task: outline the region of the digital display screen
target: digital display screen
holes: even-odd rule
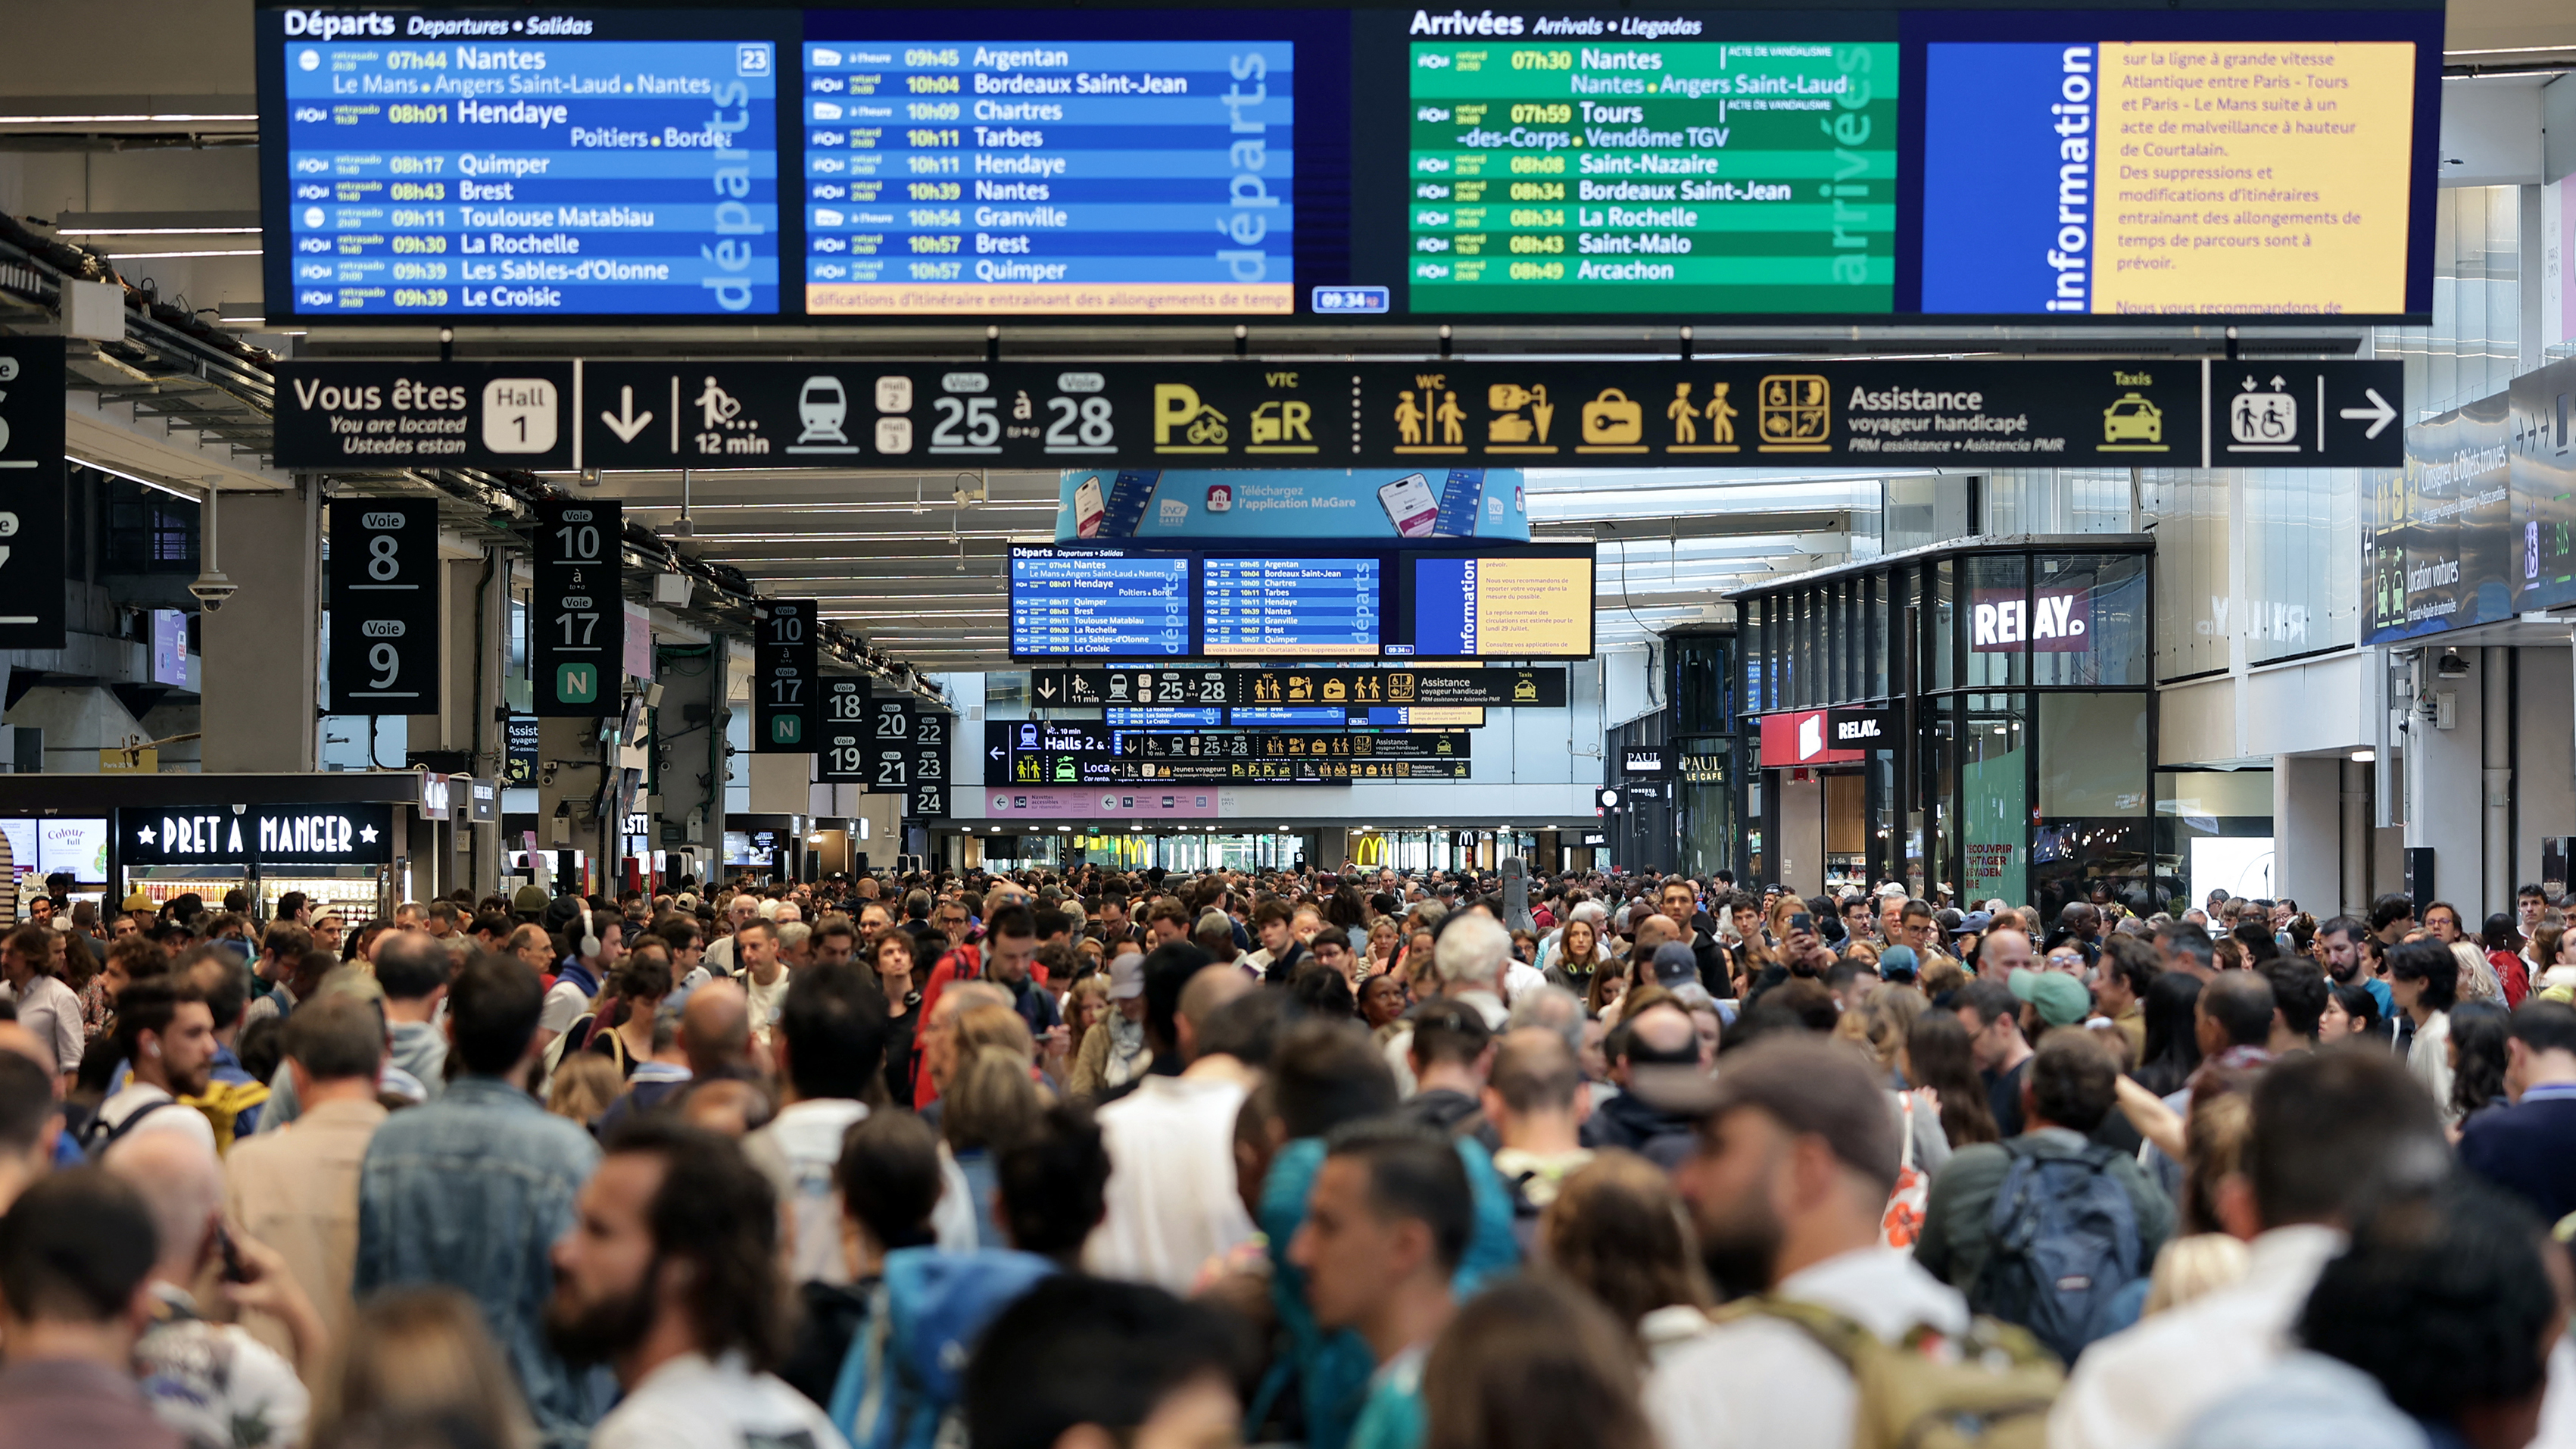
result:
[[[1226,710],[1222,708],[1148,707],[1114,707],[1103,710],[1104,722],[1113,727],[1140,728],[1192,728],[1215,727],[1225,723]]]
[[[779,12],[713,12],[297,11],[279,12],[270,55],[282,80],[279,108],[262,107],[277,144],[266,257],[271,299],[290,298],[292,315],[311,317],[775,316],[780,308]]]
[[[1135,659],[1188,657],[1191,652],[1190,557],[1171,555],[1132,555],[1118,551],[1014,550],[1011,560],[1012,652],[1014,656]]]
[[[1588,556],[1499,557],[1491,555],[1421,556],[1410,559],[1413,633],[1409,653],[1419,657],[1579,657],[1592,652],[1593,560]]]
[[[2364,10],[2183,9],[2136,0],[2059,11],[1894,3],[1875,9],[1633,11],[1285,5],[936,9],[896,0],[876,8],[488,10],[263,7],[258,13],[266,303],[273,317],[1061,320],[1735,318],[2429,317],[2443,10],[2430,0]],[[1402,537],[1463,536],[1473,492],[1434,472],[1400,499]],[[1310,449],[1295,419],[1191,415],[1189,426],[1243,433],[1277,454]]]
[[[1202,652],[1211,657],[1346,658],[1375,656],[1379,650],[1381,560],[1374,558],[1234,558],[1210,556],[1202,570]]]

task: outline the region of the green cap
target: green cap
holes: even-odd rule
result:
[[[2011,972],[2007,985],[2016,998],[2036,1006],[2042,1022],[2051,1027],[2080,1024],[2091,1012],[2091,997],[2086,988],[2071,976],[2057,971],[2019,969]]]
[[[542,888],[533,884],[518,887],[512,898],[512,907],[515,914],[531,917],[541,915],[550,903],[550,898]]]

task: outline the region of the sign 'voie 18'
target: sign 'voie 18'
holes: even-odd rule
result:
[[[386,864],[392,859],[392,805],[381,803],[208,807],[186,812],[144,809],[119,810],[117,831],[120,857],[125,865],[227,865]]]

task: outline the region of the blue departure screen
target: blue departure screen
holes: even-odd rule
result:
[[[285,263],[296,316],[776,315],[781,304],[776,101],[781,45],[738,16],[667,11],[644,21],[604,12],[427,12],[335,14],[289,10],[282,22],[286,155]]]
[[[1186,657],[1191,650],[1190,559],[1186,556],[1022,549],[1011,554],[1012,653],[1015,657],[1156,659]]]
[[[1241,727],[1343,727],[1349,723],[1347,710],[1340,706],[1236,706],[1229,710],[1230,724]]]
[[[1379,558],[1210,558],[1205,561],[1202,601],[1203,653],[1210,657],[1243,656],[1353,658],[1379,654],[1381,607]]]
[[[1216,727],[1223,724],[1226,711],[1220,708],[1154,707],[1112,707],[1104,710],[1104,722],[1113,727],[1142,728],[1185,728]]]
[[[803,46],[807,313],[811,315],[933,315],[1288,314],[1294,312],[1294,43],[1280,40],[1081,40],[1050,37],[1034,12],[1011,12],[1012,34],[892,41],[810,40]]]

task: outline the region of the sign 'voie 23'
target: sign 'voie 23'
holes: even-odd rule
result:
[[[117,812],[118,845],[121,861],[128,866],[169,865],[261,866],[342,864],[375,865],[390,863],[393,853],[393,806],[381,802],[325,805],[285,804],[201,807],[185,810],[129,808]]]

